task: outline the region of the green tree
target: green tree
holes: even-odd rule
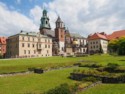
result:
[[[119,39],[118,44],[118,55],[125,55],[125,37],[123,37]]]
[[[111,40],[108,45],[108,49],[110,53],[117,53],[118,49],[118,40],[116,39],[112,40]]]
[[[125,37],[120,37],[122,38],[112,40],[109,42],[108,47],[109,53],[113,54],[111,53],[117,53],[119,55],[125,55]]]

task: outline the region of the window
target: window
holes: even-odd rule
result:
[[[63,46],[62,48],[62,52],[64,50]]]
[[[41,44],[39,44],[39,48],[41,48]]]
[[[28,42],[28,47],[30,47],[30,44]]]
[[[48,45],[48,48],[50,48],[50,45]]]
[[[24,47],[24,43],[22,43],[22,47]]]
[[[48,49],[47,52],[48,53],[49,53]]]
[[[50,40],[48,38],[48,43],[50,43]]]
[[[33,49],[35,45],[33,43],[32,45]]]
[[[45,45],[45,48],[47,48],[47,45]]]
[[[45,40],[45,44],[47,42],[46,38]]]
[[[41,41],[39,37],[38,41],[40,42]]]
[[[41,54],[41,51],[38,51],[38,54]]]
[[[36,54],[36,51],[34,49],[34,54]]]
[[[48,24],[47,20],[46,23],[47,24]]]
[[[34,37],[33,40],[34,42]]]
[[[83,52],[85,52],[85,49],[83,49]]]
[[[24,40],[24,36],[23,35],[22,40]]]
[[[24,54],[26,54],[26,50],[24,50]]]
[[[28,54],[30,54],[30,50],[29,49]]]
[[[28,37],[28,41],[30,41],[30,37]]]

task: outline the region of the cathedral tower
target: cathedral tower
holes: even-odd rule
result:
[[[64,24],[61,19],[62,18],[58,17],[56,23],[55,33],[55,37],[57,40],[59,45],[59,49],[60,53],[64,52],[65,42],[65,31]]]
[[[47,30],[50,30],[51,29],[49,21],[49,17],[47,15],[47,10],[44,9],[43,12],[43,16],[41,18],[40,30],[39,28],[40,32],[40,33],[45,35]]]

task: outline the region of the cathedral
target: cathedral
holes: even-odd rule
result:
[[[40,29],[39,27],[39,32],[29,32],[21,30],[20,33],[10,36],[7,38],[6,57],[9,58],[19,58],[36,57],[46,57],[62,55],[70,55],[79,54],[83,54],[87,52],[86,42],[86,38],[82,37],[81,35],[77,34],[70,33],[68,29],[66,29],[63,22],[59,16],[56,21],[56,23],[55,21],[56,26],[54,30],[51,29],[51,26],[49,22],[49,17],[47,16],[47,12],[44,8],[42,16],[40,22],[41,20]]]
[[[55,55],[68,54],[70,55],[75,54],[79,54],[77,53],[83,54],[87,53],[87,42],[86,38],[85,38],[82,36],[76,33],[70,33],[68,29],[66,29],[64,24],[59,15],[55,23],[55,27],[56,26],[54,31],[50,29],[52,28],[51,27],[49,21],[49,17],[47,15],[47,10],[44,9],[43,12],[43,14],[41,18],[41,22],[40,27],[39,29],[41,34],[45,35],[52,38],[53,45],[52,48],[52,54]]]

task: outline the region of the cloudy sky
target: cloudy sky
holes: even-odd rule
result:
[[[82,34],[80,35],[86,36],[89,34],[96,32],[101,32],[103,31],[109,34],[113,32],[113,31],[125,29],[125,0],[0,0],[0,36],[8,36],[19,33],[21,29],[22,30],[29,32],[32,31],[39,32],[40,19],[42,15],[42,11],[44,6],[46,8],[48,12],[48,16],[49,16],[52,29],[56,28],[55,27],[55,22],[59,14],[60,16],[64,22],[66,27],[71,31],[69,32],[77,33]]]

